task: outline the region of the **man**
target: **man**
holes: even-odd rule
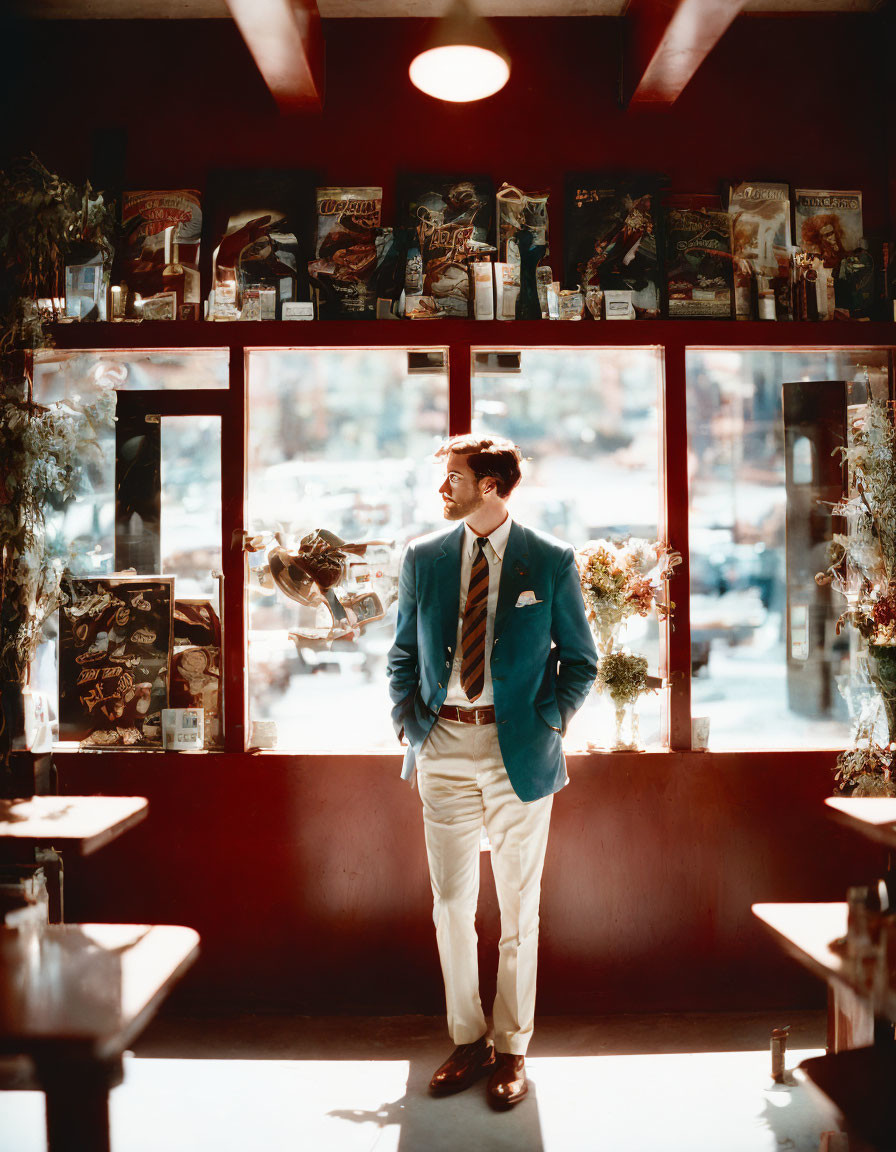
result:
[[[402,777],[418,779],[433,895],[437,941],[445,987],[449,1031],[456,1049],[431,1079],[430,1090],[438,1096],[460,1091],[489,1071],[488,1096],[497,1107],[511,1107],[527,1095],[524,1057],[533,1030],[540,886],[553,794],[567,782],[561,739],[573,714],[582,704],[596,676],[596,659],[571,546],[514,522],[507,512],[507,499],[520,480],[520,452],[510,441],[467,436],[450,439],[436,454],[446,459],[446,477],[440,488],[446,520],[462,523],[411,542],[402,563],[395,641],[388,662],[393,721],[400,740],[408,739]],[[478,895],[480,834],[483,823],[488,835],[501,919],[497,992],[493,1010],[493,1038],[489,1035],[479,996],[475,913]]]

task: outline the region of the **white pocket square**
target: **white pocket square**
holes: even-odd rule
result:
[[[519,596],[514,607],[524,607],[542,603],[542,601],[537,599],[533,591],[523,591]]]

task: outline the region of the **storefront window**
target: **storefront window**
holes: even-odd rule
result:
[[[248,683],[251,745],[310,751],[396,750],[385,675],[386,658],[394,633],[399,563],[406,542],[442,524],[434,450],[448,432],[448,388],[445,355],[417,356],[402,349],[255,351],[248,357],[248,530],[261,550],[250,554]],[[368,545],[346,555],[344,575],[326,597],[315,584],[301,603],[275,583],[267,572],[273,546],[294,554],[313,531],[322,530],[349,544]]]
[[[659,491],[661,358],[655,349],[525,349],[516,353],[473,353],[473,430],[478,434],[493,433],[508,437],[521,447],[525,458],[522,483],[509,502],[511,514],[525,524],[553,534],[579,548],[591,539],[636,536],[652,541],[657,539],[660,501]],[[570,726],[566,741],[569,749],[604,744],[613,733],[610,707],[594,692]],[[655,618],[633,617],[626,625],[621,641],[630,651],[647,657],[650,674],[657,676],[660,665],[659,627]],[[639,704],[641,737],[648,746],[660,743],[661,696],[650,693]]]
[[[836,634],[836,621],[846,605],[830,588],[818,588],[813,575],[827,566],[827,544],[831,537],[830,504],[840,497],[840,457],[830,447],[843,439],[848,405],[888,392],[887,355],[884,351],[691,351],[687,357],[691,602],[692,714],[710,718],[710,748],[838,748],[849,739],[848,711],[840,690],[850,667],[851,629]]]

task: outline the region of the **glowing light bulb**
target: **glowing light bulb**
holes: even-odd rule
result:
[[[409,73],[412,83],[423,92],[436,98],[452,102],[467,102],[482,99],[492,95],[505,86],[510,74],[509,63],[500,55],[487,49],[464,44],[453,44],[433,48],[419,54],[410,64]]]

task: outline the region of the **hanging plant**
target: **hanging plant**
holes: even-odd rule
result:
[[[4,444],[0,465],[0,681],[5,691],[23,685],[40,639],[43,623],[61,602],[62,563],[48,555],[44,517],[47,505],[59,508],[78,496],[86,470],[98,455],[101,432],[114,420],[115,392],[93,393],[87,401],[75,399],[48,407],[33,402],[30,351],[53,344],[46,323],[55,317],[38,309],[40,297],[61,297],[65,262],[76,244],[91,244],[100,248],[106,264],[111,248],[113,211],[86,185],[80,189],[48,171],[33,154],[12,164],[8,171],[0,173],[0,443]],[[7,766],[14,733],[9,730],[9,712],[4,708],[0,725],[0,764]]]

